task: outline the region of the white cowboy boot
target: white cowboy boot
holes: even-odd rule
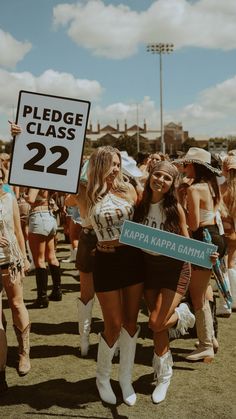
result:
[[[197,361],[202,360],[207,363],[211,362],[214,358],[213,339],[214,333],[212,316],[209,304],[209,301],[205,301],[204,306],[200,309],[195,312],[196,318],[196,323],[197,335],[199,340],[199,344],[198,348],[186,357],[187,360],[192,361]]]
[[[126,330],[126,329],[122,328],[119,340],[120,356],[119,379],[120,386],[122,391],[123,399],[126,404],[130,406],[134,405],[136,401],[136,395],[134,389],[132,385],[132,370],[133,368],[136,349],[136,344],[137,340],[140,330],[140,326],[138,326],[136,333],[132,338]]]
[[[165,399],[166,395],[170,382],[173,372],[172,370],[173,362],[172,356],[170,350],[169,351],[164,354],[164,355],[160,357],[155,353],[153,359],[154,377],[157,381],[156,383],[156,387],[152,394],[152,399],[154,403],[159,403],[163,401]]]
[[[100,336],[98,347],[97,363],[96,380],[96,385],[100,396],[103,401],[110,404],[116,404],[116,397],[112,389],[110,382],[110,376],[112,365],[112,361],[117,344],[118,341],[114,343],[114,345],[110,348],[107,344],[101,334]]]
[[[81,355],[82,357],[87,356],[89,348],[89,336],[91,327],[92,313],[93,303],[94,305],[94,299],[92,299],[86,304],[84,304],[78,297],[78,325],[80,337],[80,343]]]

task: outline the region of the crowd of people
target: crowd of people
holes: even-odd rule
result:
[[[229,305],[221,295],[217,315],[228,318],[236,305],[236,150],[214,161],[209,151],[192,146],[182,158],[172,159],[167,155],[156,152],[136,161],[125,152],[110,146],[97,147],[84,161],[78,191],[74,194],[62,194],[46,190],[9,186],[7,182],[7,168],[2,162],[0,168],[0,274],[0,394],[8,389],[6,378],[7,343],[2,300],[4,289],[12,312],[13,326],[19,345],[18,373],[25,376],[30,370],[30,322],[28,309],[46,309],[51,300],[60,302],[62,300],[60,263],[56,255],[56,236],[58,221],[64,229],[65,239],[71,246],[70,256],[62,261],[74,263],[79,275],[80,293],[78,300],[78,318],[81,357],[87,356],[89,349],[89,338],[95,295],[100,305],[103,318],[103,331],[99,334],[97,358],[96,384],[101,400],[114,405],[118,401],[110,383],[112,360],[115,353],[119,352],[119,381],[124,402],[131,407],[136,401],[136,394],[132,382],[136,345],[140,330],[138,316],[142,298],[145,302],[149,315],[148,325],[152,332],[154,350],[152,362],[156,382],[152,395],[152,401],[157,404],[164,400],[171,380],[173,361],[169,342],[170,330],[174,329],[183,335],[196,326],[197,341],[195,350],[186,356],[187,361],[212,362],[218,347],[211,306],[213,302],[212,277],[212,268],[206,268],[146,250],[123,244],[120,240],[123,222],[127,220],[203,242],[207,234],[218,249],[209,256],[211,265],[223,260],[225,268],[224,279],[232,298]],[[33,269],[35,274],[37,294],[36,300],[27,308],[24,303],[23,290],[23,276]],[[51,274],[53,287],[51,294],[47,294],[48,270]],[[20,127],[12,124],[12,135],[19,135]]]

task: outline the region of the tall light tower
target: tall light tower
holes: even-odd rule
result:
[[[140,140],[139,125],[139,105],[137,102],[136,108],[137,124],[137,152],[140,152]]]
[[[161,150],[165,155],[165,146],[164,135],[163,116],[163,104],[162,83],[162,54],[166,53],[170,54],[169,53],[173,52],[174,46],[174,44],[170,43],[171,44],[165,43],[153,43],[147,45],[147,52],[151,52],[153,54],[159,54],[160,74],[160,122],[161,142]]]

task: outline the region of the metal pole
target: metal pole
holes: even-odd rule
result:
[[[161,151],[164,155],[165,153],[165,146],[164,135],[163,118],[163,101],[162,84],[162,54],[161,50],[159,54],[160,72],[160,121],[161,139]]]
[[[169,53],[173,52],[174,45],[171,43],[172,44],[166,43],[153,43],[147,45],[147,51],[152,53],[153,54],[159,54],[160,66],[160,122],[161,142],[161,150],[165,155],[165,140],[164,135],[163,116],[163,108],[162,87],[162,54],[165,53]]]
[[[137,105],[137,109],[136,107],[137,113],[137,152],[141,151],[140,150],[140,145],[139,130],[139,112],[138,103]]]

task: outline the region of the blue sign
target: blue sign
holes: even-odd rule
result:
[[[176,259],[181,260],[210,269],[212,266],[210,255],[217,250],[217,245],[210,244],[193,239],[187,238],[183,236],[157,229],[130,221],[125,221],[122,228],[121,236],[119,241],[124,244],[130,245],[157,254],[161,254]]]

